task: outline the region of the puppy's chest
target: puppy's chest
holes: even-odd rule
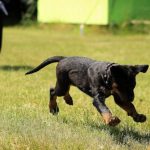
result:
[[[107,90],[106,88],[105,96],[106,98],[110,96],[111,94],[111,90]]]

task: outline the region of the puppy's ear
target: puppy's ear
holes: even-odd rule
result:
[[[135,74],[137,74],[141,72],[144,73],[146,73],[149,67],[149,65],[134,65],[136,66],[131,66],[132,69]]]

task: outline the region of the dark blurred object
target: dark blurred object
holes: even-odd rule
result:
[[[7,10],[9,15],[7,16],[9,17],[4,18],[4,25],[14,25],[18,23],[19,23],[19,22],[21,19],[21,4],[20,0],[0,0],[3,1],[4,4]]]
[[[4,16],[7,16],[8,14],[8,13],[2,1],[0,1],[0,53],[1,51],[2,46],[3,32],[3,20]]]
[[[4,19],[4,25],[13,25],[17,24],[21,22],[30,21],[36,20],[37,14],[37,0],[0,0],[4,3],[9,14],[9,16],[8,17]]]
[[[37,14],[37,0],[0,0],[0,52],[1,50],[2,44],[3,24],[6,25],[13,25],[17,24],[21,22],[30,21],[36,20]],[[8,17],[3,17],[6,16]]]

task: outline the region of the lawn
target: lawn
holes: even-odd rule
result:
[[[149,91],[150,75],[149,71],[145,74],[140,73],[137,77],[137,85],[135,89],[135,98],[134,103],[139,113],[144,113],[147,117],[147,121],[144,123],[136,123],[122,110],[115,104],[112,97],[107,98],[107,104],[112,111],[114,115],[116,115],[121,119],[121,123],[115,127],[109,127],[104,124],[100,115],[92,105],[92,101],[90,97],[82,93],[76,88],[72,87],[70,92],[74,100],[74,105],[70,106],[66,105],[62,98],[57,99],[60,110],[59,116],[54,116],[50,114],[48,109],[49,87],[55,85],[55,68],[56,64],[49,65],[38,73],[29,76],[25,76],[24,74],[47,58],[55,55],[72,56],[84,56],[99,60],[111,61],[123,64],[150,64],[150,35],[138,34],[114,35],[106,31],[92,30],[87,29],[84,36],[80,35],[77,27],[70,27],[66,28],[62,26],[44,26],[42,25],[37,27],[8,27],[4,29],[4,34],[3,49],[0,55],[0,150],[56,150],[54,149],[63,150],[150,150],[150,95]]]

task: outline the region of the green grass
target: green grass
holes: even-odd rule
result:
[[[49,92],[49,87],[55,85],[56,78],[55,77],[55,64],[48,66],[41,71],[31,76],[25,76],[25,71],[26,72],[40,63],[48,57],[56,55],[75,56],[75,55],[84,56],[99,60],[112,61],[124,64],[150,64],[150,35],[113,35],[104,31],[102,32],[94,32],[86,31],[84,36],[80,36],[77,28],[69,27],[67,30],[62,27],[41,26],[39,27],[22,27],[4,28],[4,41],[3,50],[0,56],[0,150],[25,150],[52,150],[56,149],[63,150],[115,150],[119,149],[128,150],[146,150],[150,149],[150,96],[149,91],[150,75],[149,71],[145,74],[139,74],[137,78],[137,85],[135,91],[135,99],[134,103],[140,113],[147,114],[147,122],[142,124],[133,122],[131,118],[127,117],[126,113],[114,104],[112,97],[108,98],[107,104],[111,109],[114,115],[116,115],[121,119],[121,123],[116,127],[107,127],[102,121],[101,117],[92,105],[91,98],[82,93],[77,89],[73,87],[71,89],[71,94],[74,100],[74,106],[67,106],[61,97],[58,101],[60,112],[58,116],[53,116],[49,114],[48,106]]]

